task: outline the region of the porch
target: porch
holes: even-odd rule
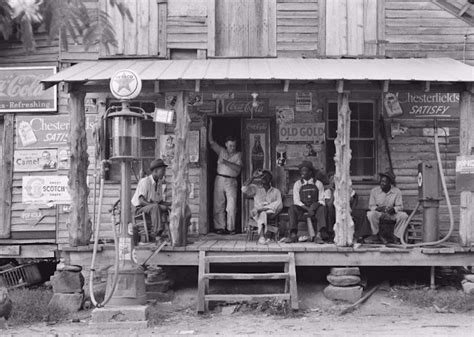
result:
[[[244,255],[269,254],[294,252],[295,256],[296,266],[470,266],[474,264],[474,247],[462,247],[458,244],[449,242],[436,247],[406,248],[391,246],[363,244],[352,247],[339,247],[334,244],[316,244],[311,242],[287,244],[285,243],[271,242],[267,245],[260,245],[253,241],[246,241],[244,235],[238,235],[231,237],[224,237],[213,234],[190,239],[190,244],[184,247],[173,247],[168,245],[146,263],[164,266],[198,266],[200,251],[206,251],[207,255],[221,256]],[[136,246],[137,260],[141,264],[148,258],[157,247],[154,243]]]

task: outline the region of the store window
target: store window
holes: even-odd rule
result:
[[[353,178],[364,179],[371,179],[375,176],[376,170],[376,150],[375,117],[375,104],[372,102],[350,102],[349,107],[351,111],[351,138],[350,145],[352,152],[352,156],[350,169],[350,173]],[[334,161],[335,149],[334,141],[337,136],[337,102],[331,102],[328,104],[327,125],[327,151],[326,149],[328,171],[335,171],[335,165]]]
[[[139,180],[141,177],[150,173],[148,169],[155,156],[155,150],[157,146],[157,140],[155,127],[156,123],[150,118],[141,120],[141,128],[140,147],[141,153],[137,156],[137,160],[132,163],[132,180]],[[108,180],[118,181],[121,179],[120,174],[120,165],[118,161],[114,161],[109,167]],[[155,108],[154,102],[136,101],[130,104],[131,107],[141,107],[147,113],[152,113]],[[110,135],[110,124],[107,128],[108,132],[106,139],[106,157],[109,158],[110,150],[110,141],[109,143]],[[120,106],[122,103],[115,101],[111,101],[109,106]]]

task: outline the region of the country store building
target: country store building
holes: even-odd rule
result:
[[[90,259],[90,236],[95,214],[100,214],[104,242],[112,238],[112,221],[108,211],[120,197],[121,168],[113,162],[108,166],[100,208],[97,167],[109,156],[108,136],[98,137],[95,131],[107,109],[119,102],[110,94],[109,81],[118,69],[134,70],[143,82],[141,93],[132,103],[152,116],[156,108],[176,110],[173,124],[155,123],[151,118],[142,120],[140,140],[141,156],[132,165],[130,178],[133,186],[152,160],[159,157],[172,164],[181,160],[190,163],[167,168],[166,200],[172,200],[173,179],[183,178],[179,193],[185,197],[192,213],[189,236],[197,239],[187,246],[166,247],[154,258],[162,265],[198,265],[200,250],[217,255],[232,252],[295,252],[296,266],[319,265],[383,265],[448,266],[473,264],[474,216],[474,198],[472,186],[456,186],[456,160],[458,156],[470,156],[474,147],[473,81],[474,45],[474,6],[459,0],[434,1],[316,0],[209,1],[152,0],[148,1],[126,1],[134,20],[123,18],[105,1],[89,1],[91,11],[99,8],[110,14],[119,43],[110,51],[98,47],[87,50],[81,45],[73,45],[66,51],[57,45],[39,41],[37,53],[23,56],[17,44],[1,41],[0,68],[0,147],[2,156],[0,188],[0,254],[6,257],[64,257],[72,263],[88,264]],[[402,190],[406,210],[413,210],[418,202],[418,164],[427,161],[437,163],[433,140],[435,121],[440,141],[440,151],[454,216],[454,231],[447,245],[440,248],[352,248],[348,236],[341,245],[285,244],[273,243],[264,247],[242,240],[220,240],[218,236],[204,236],[212,231],[212,190],[217,159],[207,143],[209,118],[214,118],[215,139],[221,144],[228,134],[238,137],[244,161],[240,184],[248,178],[257,162],[252,160],[252,148],[259,142],[263,151],[259,164],[273,172],[275,185],[283,192],[285,206],[291,204],[291,189],[298,176],[297,164],[308,159],[323,172],[339,171],[342,189],[348,196],[351,187],[360,195],[357,208],[361,214],[367,209],[370,189],[378,184],[378,173],[391,167],[397,177],[397,186]],[[450,221],[445,198],[439,206],[439,236],[447,234]],[[243,198],[239,202],[239,231],[245,232],[250,202]],[[104,243],[99,258],[105,265],[113,257],[113,249]],[[138,259],[143,261],[151,252],[153,246],[141,245],[137,251]],[[167,141],[172,142],[189,153],[168,150]],[[24,89],[17,96],[8,90],[20,82]],[[334,160],[339,136],[341,144],[339,162]],[[348,212],[348,198],[344,198],[340,213]],[[345,216],[342,227],[349,227],[349,217]],[[40,80],[48,90],[39,93]]]

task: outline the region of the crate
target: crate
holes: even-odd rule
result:
[[[10,289],[36,284],[41,282],[42,278],[37,264],[25,264],[0,272],[0,286]]]

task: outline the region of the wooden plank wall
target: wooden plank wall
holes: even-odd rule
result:
[[[428,0],[399,1],[393,0],[386,0],[385,8],[386,32],[386,56],[397,58],[418,57],[422,58],[429,57],[448,57],[460,60],[465,59],[468,64],[474,65],[474,35],[469,35],[465,41],[464,34],[474,34],[474,28],[465,22]]]
[[[20,42],[0,40],[0,48],[1,52],[0,63],[0,67],[13,66],[27,66],[52,65],[56,66],[59,55],[59,44],[57,40],[49,42],[46,34],[40,34],[36,36],[36,50],[29,54],[25,54],[25,50],[23,46]]]
[[[207,18],[208,12],[207,5],[207,1],[201,0],[190,1],[182,0],[169,0],[167,5],[168,7],[166,19],[167,21],[167,49],[207,49]]]
[[[318,47],[319,29],[318,25],[320,12],[319,2],[322,0],[277,0],[276,13],[277,24],[276,31],[276,35],[277,53],[279,57],[316,57],[318,54]]]

